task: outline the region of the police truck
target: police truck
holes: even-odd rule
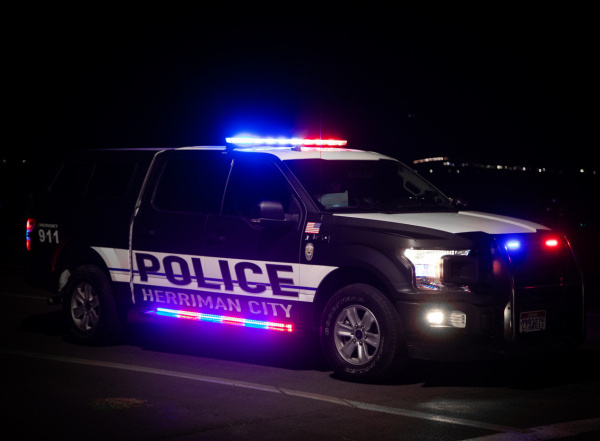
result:
[[[68,154],[44,196],[33,206],[27,219],[28,282],[51,291],[50,302],[62,302],[73,338],[90,345],[118,343],[132,314],[154,320],[190,320],[217,333],[220,325],[262,329],[255,332],[318,333],[324,357],[338,377],[356,381],[373,381],[399,374],[410,358],[437,360],[492,357],[572,346],[581,342],[585,335],[583,282],[580,267],[566,236],[534,222],[499,215],[465,210],[406,165],[381,153],[351,149],[342,140],[262,138],[248,136],[228,138],[225,146],[148,149],[90,150]]]

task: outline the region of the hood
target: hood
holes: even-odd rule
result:
[[[433,229],[450,233],[484,232],[490,234],[503,234],[534,233],[539,229],[549,230],[544,226],[533,222],[505,216],[472,211],[463,211],[455,213],[440,212],[436,213],[427,212],[421,213],[351,213],[347,214],[335,213],[333,216],[389,222]]]

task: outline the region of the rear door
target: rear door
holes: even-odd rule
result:
[[[131,252],[132,280],[136,305],[174,309],[196,308],[202,303],[197,296],[198,289],[213,289],[217,284],[206,284],[202,269],[202,251],[203,233],[209,214],[219,212],[231,162],[224,150],[172,150],[158,154],[144,191],[139,208],[132,223]]]

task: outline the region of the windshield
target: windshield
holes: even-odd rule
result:
[[[432,185],[398,161],[390,160],[339,160],[304,159],[284,161],[321,209],[329,211],[374,211],[395,212],[454,209],[450,200]]]

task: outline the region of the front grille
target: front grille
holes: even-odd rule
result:
[[[562,286],[578,284],[580,278],[578,269],[569,245],[563,237],[556,246],[550,247],[545,244],[548,236],[537,234],[530,237],[521,238],[519,250],[508,250],[508,254],[516,288],[531,288],[553,286]]]
[[[555,343],[561,340],[576,340],[581,336],[583,328],[583,292],[580,271],[569,244],[565,238],[539,233],[510,238],[519,246],[505,247],[506,257],[513,284],[511,332],[512,342],[522,345],[528,344]],[[504,242],[499,241],[499,247]]]

